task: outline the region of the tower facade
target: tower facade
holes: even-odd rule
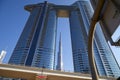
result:
[[[71,39],[72,47],[73,61],[74,67],[74,71],[77,72],[86,73],[90,73],[89,63],[88,58],[88,51],[87,47],[88,39],[88,34],[90,23],[91,18],[93,14],[93,11],[90,5],[89,1],[86,1],[80,0],[69,6],[67,5],[57,5],[45,2],[46,3],[42,3],[30,5],[25,6],[25,9],[30,12],[30,16],[20,37],[15,48],[11,57],[9,61],[10,64],[19,64],[29,66],[42,67],[50,69],[53,69],[55,61],[55,50],[56,32],[56,28],[57,18],[60,17],[65,17],[69,18],[70,24]],[[99,75],[102,76],[109,76],[118,77],[120,74],[120,70],[118,65],[113,54],[106,41],[103,34],[101,29],[99,23],[95,26],[97,26],[95,34],[94,45],[94,51],[95,61]]]
[[[77,11],[71,11],[70,16],[70,24],[71,38],[72,44],[73,58],[74,68],[75,72],[90,73],[90,70],[88,60],[88,51],[87,47],[88,41],[88,34],[90,23],[93,13],[93,8],[92,10],[90,3],[88,1],[84,1],[80,0],[82,1],[75,2],[73,5],[77,6],[79,10]],[[97,69],[99,75],[102,76],[107,76],[118,77],[120,74],[120,69],[118,63],[117,63],[112,51],[111,50],[107,42],[106,41],[104,36],[100,27],[100,24],[98,23],[97,22],[96,29],[94,36],[95,36],[94,39],[94,52],[95,62]]]
[[[33,5],[29,5],[25,6],[25,9],[30,12],[30,15],[28,20],[20,37],[15,48],[11,57],[9,61],[10,64],[16,64],[28,66],[42,67],[50,69],[53,69],[54,65],[54,60],[55,48],[56,32],[56,20],[57,16],[56,15],[56,11],[54,10],[50,10],[49,5],[46,1],[45,3],[42,3]]]

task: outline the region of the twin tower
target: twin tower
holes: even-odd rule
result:
[[[86,73],[90,73],[90,70],[88,60],[88,52],[87,48],[88,34],[90,22],[91,18],[93,14],[93,11],[89,2],[87,1],[80,0],[69,6],[65,5],[56,5],[51,3],[47,3],[46,1],[43,3],[36,4],[30,5],[25,6],[25,9],[30,12],[30,15],[28,20],[18,41],[11,57],[9,61],[10,64],[14,64],[30,66],[39,67],[43,67],[49,69],[54,69],[55,65],[55,50],[56,43],[57,23],[57,18],[60,17],[65,17],[69,18],[70,25],[70,29],[72,46],[73,61],[74,67],[74,71],[77,72]],[[100,26],[98,23],[97,27],[98,26],[95,34],[94,47],[95,55],[94,53],[96,65],[100,76],[117,76],[120,74],[120,70],[111,50],[108,45],[99,26]]]

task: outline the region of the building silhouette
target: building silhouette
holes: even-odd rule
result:
[[[25,9],[30,12],[30,16],[20,37],[15,48],[11,57],[9,61],[10,64],[16,64],[28,66],[43,67],[49,69],[54,69],[55,65],[55,53],[56,37],[56,33],[57,25],[56,27],[58,17],[64,17],[69,18],[70,24],[71,41],[72,45],[73,62],[74,66],[74,70],[75,72],[86,73],[90,73],[89,63],[88,58],[88,48],[87,50],[88,35],[89,27],[91,18],[93,14],[93,11],[89,1],[86,1],[80,0],[71,5],[56,5],[51,3],[47,3],[46,1],[43,3],[36,4],[30,5],[25,6]],[[110,48],[104,37],[101,29],[99,23],[95,26],[97,26],[95,34],[94,45],[94,51],[95,61],[97,68],[97,70],[100,76],[107,76],[118,77],[120,74],[120,69],[113,54],[113,53]]]

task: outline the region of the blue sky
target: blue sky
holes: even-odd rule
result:
[[[25,5],[38,3],[43,2],[45,1],[43,0],[0,0],[0,52],[2,49],[6,49],[7,50],[7,54],[4,61],[6,64],[9,59],[9,57],[10,57],[13,50],[22,31],[27,20],[29,16],[29,12],[25,11],[24,8]],[[58,43],[59,36],[59,32],[62,32],[62,37],[63,53],[63,57],[64,63],[63,61],[64,67],[64,69],[68,71],[73,71],[72,57],[71,57],[72,55],[71,50],[71,46],[69,27],[69,23],[68,25],[69,20],[66,18],[59,18],[58,21],[58,34],[57,41]],[[47,1],[55,4],[65,5],[63,4],[68,5],[69,5],[73,3],[78,0],[49,0]],[[120,63],[120,58],[119,60],[120,54],[120,48],[111,47],[113,48],[111,49],[113,49],[118,61],[119,61],[119,65]],[[57,49],[58,51],[58,48]]]

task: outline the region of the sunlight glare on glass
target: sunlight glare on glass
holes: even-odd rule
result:
[[[115,42],[120,39],[120,23],[119,25],[115,32],[113,33],[112,38],[114,42]]]

